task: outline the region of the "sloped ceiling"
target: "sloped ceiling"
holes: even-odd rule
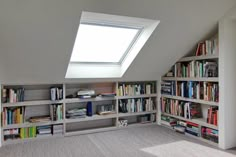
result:
[[[218,20],[232,7],[236,4],[236,0],[23,0],[19,1],[15,0],[1,0],[0,5],[0,72],[5,75],[0,77],[3,83],[45,83],[56,82],[81,81],[96,81],[93,79],[75,80],[66,80],[65,75],[73,46],[82,11],[97,12],[102,13],[153,19],[160,20],[160,24],[122,78],[122,80],[151,80],[158,79],[177,60],[191,51],[195,46],[198,41],[203,39],[216,28]],[[106,81],[110,79],[98,79],[97,81]]]

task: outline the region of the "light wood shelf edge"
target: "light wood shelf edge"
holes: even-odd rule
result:
[[[219,106],[219,103],[217,102],[208,101],[196,99],[187,98],[178,96],[175,96],[162,94],[161,96],[165,98],[173,99],[177,100],[181,100],[184,101],[197,103],[209,105],[214,106]]]
[[[167,81],[193,81],[208,82],[219,82],[219,78],[217,77],[162,77],[162,80]]]
[[[215,55],[206,55],[196,56],[184,57],[177,61],[178,62],[185,62],[195,60],[201,60],[214,59],[218,59],[219,57],[219,55],[217,54],[213,54]]]
[[[170,114],[166,113],[162,113],[162,115],[168,116],[171,117],[185,121],[187,121],[195,123],[201,126],[207,127],[210,128],[217,130],[218,130],[218,126],[217,126],[210,124],[207,123],[202,120],[202,118],[196,119],[187,119],[183,117],[177,116]]]

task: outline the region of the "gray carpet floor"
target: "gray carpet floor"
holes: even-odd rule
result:
[[[222,156],[227,157],[236,156],[236,151],[235,149],[224,151],[219,149],[200,141],[175,132],[171,130],[164,127],[158,126],[148,126],[146,127],[138,127],[98,133],[54,139],[46,140],[48,139],[42,140],[34,141],[23,144],[16,144],[12,145],[4,146],[0,149],[0,157],[158,157],[172,157],[170,156],[179,157],[177,156],[186,157],[206,157],[210,156],[215,157]]]

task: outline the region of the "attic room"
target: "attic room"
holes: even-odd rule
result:
[[[235,111],[236,75],[233,71],[236,67],[235,59],[236,23],[236,0],[145,0],[76,0],[36,0],[30,1],[0,0],[0,66],[1,104],[0,156],[8,157],[15,156],[23,157],[38,156],[47,157],[56,156],[60,157],[95,156],[129,156],[146,157],[199,156],[230,157],[236,156],[236,134]]]

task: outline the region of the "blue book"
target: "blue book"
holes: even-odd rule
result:
[[[192,98],[192,93],[193,95],[192,90],[193,83],[194,82],[190,81],[189,82],[188,91],[189,89],[188,96],[190,98]]]

